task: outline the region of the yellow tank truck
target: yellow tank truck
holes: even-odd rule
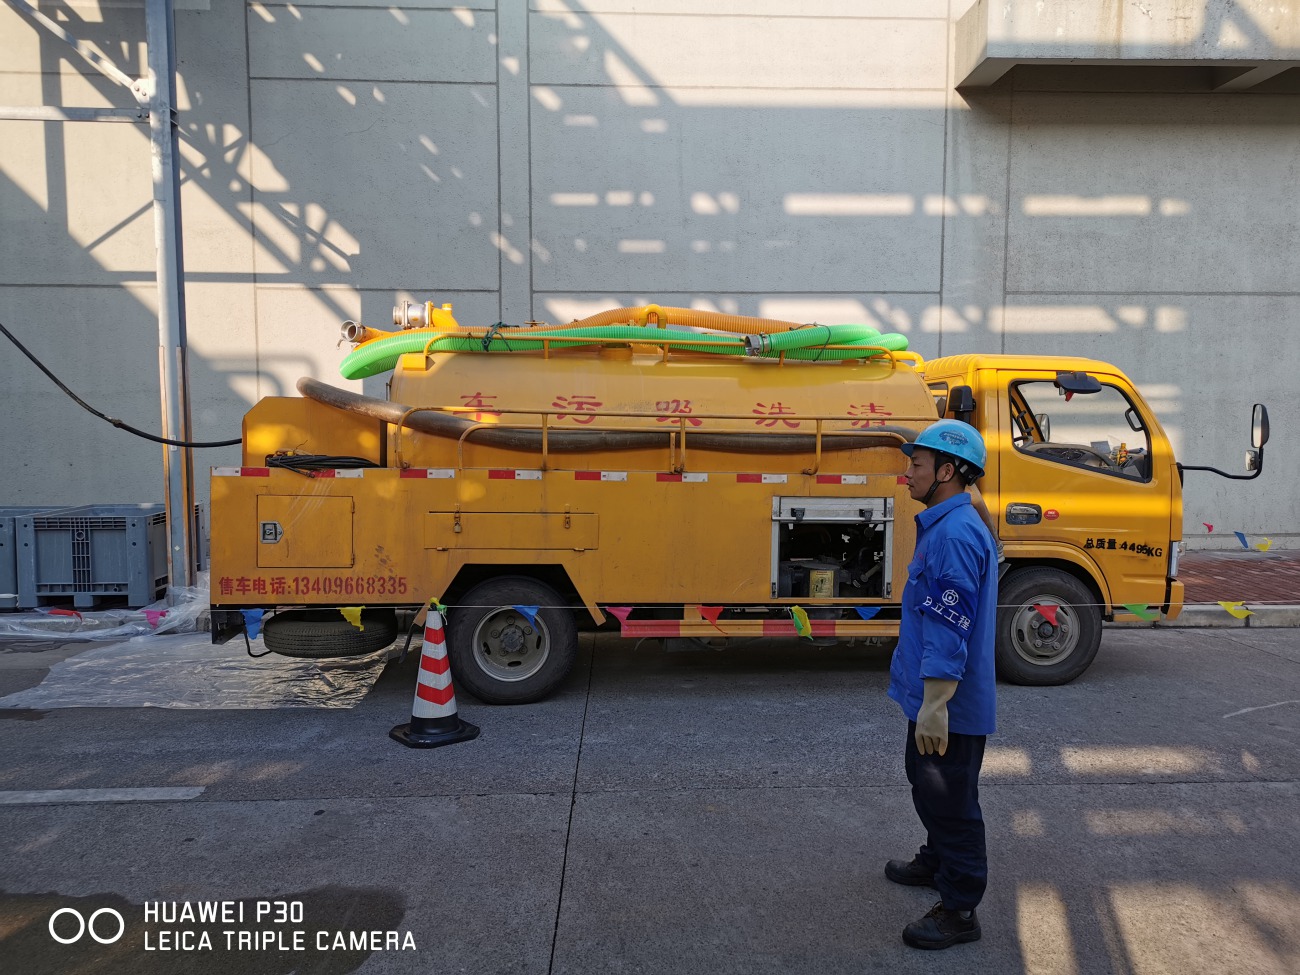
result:
[[[212,613],[214,642],[239,634],[250,610],[261,610],[267,647],[289,655],[330,656],[369,652],[396,638],[396,609],[445,604],[452,669],[459,685],[489,703],[539,701],[563,681],[576,659],[578,626],[617,626],[624,637],[709,641],[729,638],[804,637],[820,643],[896,636],[917,508],[901,479],[906,459],[896,447],[942,415],[963,419],[981,429],[990,452],[980,488],[1006,552],[996,636],[999,674],[1014,683],[1061,684],[1081,675],[1097,653],[1104,619],[1133,618],[1129,605],[1170,620],[1180,613],[1181,466],[1150,407],[1119,368],[1088,359],[977,355],[923,361],[898,337],[860,326],[808,325],[653,306],[615,310],[564,326],[461,328],[447,307],[431,303],[398,307],[391,333],[346,322],[343,336],[356,344],[341,370],[347,379],[392,373],[383,399],[303,378],[298,397],[266,397],[247,413],[243,430],[243,467],[212,470]],[[1248,470],[1257,477],[1268,432],[1267,411],[1257,404]],[[364,606],[358,630],[338,610]]]

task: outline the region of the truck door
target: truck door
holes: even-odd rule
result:
[[[999,391],[1004,450],[1000,453],[999,492],[1004,542],[1036,542],[1068,545],[1099,569],[1114,604],[1160,604],[1164,601],[1169,539],[1170,475],[1172,457],[1152,457],[1152,425],[1127,382],[1115,375],[1044,372],[1002,372]],[[1061,388],[1063,385],[1100,387],[1088,393]]]

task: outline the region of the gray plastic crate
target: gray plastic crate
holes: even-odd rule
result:
[[[65,602],[70,598],[77,609],[90,609],[103,599],[125,597],[128,608],[146,606],[164,593],[167,583],[167,536],[164,504],[131,505],[91,505],[67,508],[16,518],[18,593],[19,609],[32,609],[49,602]]]
[[[58,510],[60,506],[28,506],[0,506],[0,610],[12,610],[17,608],[18,602],[17,595],[18,587],[16,554],[17,550],[16,529],[16,521],[19,516],[38,514]]]

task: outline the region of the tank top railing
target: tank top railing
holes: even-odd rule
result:
[[[547,410],[501,410],[501,416],[536,418],[535,422],[473,422],[458,434],[456,448],[456,470],[472,469],[465,462],[465,445],[476,432],[487,430],[539,435],[540,470],[552,470],[551,438],[555,433],[663,434],[668,454],[666,467],[653,470],[669,473],[686,473],[690,441],[721,437],[736,438],[737,443],[751,442],[753,449],[728,451],[768,456],[813,454],[812,466],[801,468],[799,472],[809,476],[820,473],[826,453],[826,438],[834,438],[834,452],[882,447],[894,448],[911,439],[914,431],[897,424],[927,424],[934,421],[934,415],[891,415],[889,425],[827,429],[828,424],[848,424],[864,422],[860,415],[772,414],[768,415],[717,413],[671,413],[643,411],[580,410],[583,419],[608,421],[579,431],[567,426],[558,431],[555,425],[557,418],[572,416],[578,411],[570,407]],[[481,406],[429,406],[406,409],[395,426],[394,458],[398,468],[410,467],[404,456],[403,437],[412,416],[421,413],[439,413],[460,416],[485,413]],[[768,419],[793,424],[815,423],[814,432],[769,433],[736,429],[692,429],[692,424],[713,421],[762,423]],[[761,450],[763,438],[808,437],[810,449]],[[616,421],[653,420],[671,425],[662,428]],[[597,446],[572,453],[598,453],[602,449]],[[862,440],[861,444],[843,445],[843,439]],[[653,444],[624,450],[657,449]],[[879,476],[901,473],[901,468],[894,472],[879,472]],[[494,447],[488,443],[487,449],[528,449]],[[718,448],[696,447],[706,451]]]

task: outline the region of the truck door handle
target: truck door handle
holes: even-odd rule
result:
[[[1006,508],[1005,522],[1009,525],[1030,525],[1040,523],[1042,516],[1042,510],[1040,506],[1028,503],[1009,503]]]

